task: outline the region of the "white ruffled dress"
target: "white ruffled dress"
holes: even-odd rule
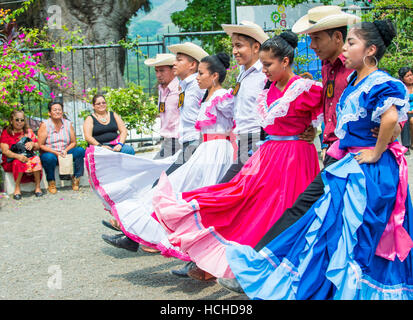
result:
[[[131,239],[141,244],[155,248],[159,245],[168,249],[172,256],[177,256],[184,260],[190,260],[169,243],[166,232],[156,219],[152,203],[152,198],[155,188],[151,186],[161,175],[178,157],[181,151],[166,159],[154,160],[113,152],[103,148],[91,146],[87,149],[85,159],[91,187],[102,200],[105,206],[117,220],[120,224],[123,232]],[[202,142],[188,161],[168,176],[175,192],[183,192],[202,187],[216,184],[222,179],[234,160],[234,149],[230,139],[213,139]],[[211,137],[219,135],[229,136],[234,126],[233,113],[234,100],[230,91],[225,89],[218,89],[208,101],[200,103],[200,110],[195,126],[203,135],[207,134]]]

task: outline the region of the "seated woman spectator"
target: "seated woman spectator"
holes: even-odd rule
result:
[[[2,152],[2,166],[5,172],[12,172],[15,182],[14,199],[19,200],[22,198],[20,184],[35,181],[35,193],[36,197],[41,197],[43,194],[40,187],[40,183],[42,171],[42,167],[40,159],[33,151],[39,150],[39,145],[36,137],[32,129],[29,128],[25,116],[24,111],[18,110],[13,110],[9,119],[9,124],[3,131],[0,138],[0,144]]]
[[[409,100],[410,108],[408,112],[408,121],[404,125],[403,129],[401,133],[402,144],[407,148],[413,149],[413,138],[412,140],[413,134],[413,68],[409,67],[401,67],[398,72],[399,78],[406,86],[408,90],[409,96]],[[408,150],[405,155],[409,155],[410,151]]]
[[[103,95],[95,95],[92,100],[94,113],[86,118],[83,127],[85,140],[91,145],[100,146],[108,149],[112,151],[134,155],[135,152],[132,146],[126,145],[124,144],[127,136],[127,130],[125,125],[120,116],[114,112],[107,110],[107,106],[105,98]]]
[[[48,191],[53,194],[57,193],[55,178],[55,169],[58,163],[58,156],[64,157],[68,154],[73,154],[74,170],[74,175],[72,178],[72,188],[75,192],[79,190],[80,177],[83,176],[84,170],[84,162],[85,150],[80,147],[76,147],[76,138],[74,129],[70,121],[64,118],[63,109],[63,104],[59,102],[55,102],[51,101],[48,106],[49,114],[50,118],[41,124],[38,133],[38,139],[41,152],[41,156],[40,156],[49,186],[48,187]]]

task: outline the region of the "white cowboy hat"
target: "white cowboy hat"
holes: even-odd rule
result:
[[[193,58],[199,62],[205,57],[209,54],[205,51],[199,46],[193,43],[189,42],[185,42],[185,43],[168,46],[168,48],[171,52],[175,54],[182,53],[187,55]]]
[[[171,54],[157,54],[155,58],[149,58],[144,61],[144,64],[151,67],[164,66],[173,66],[174,63],[176,59],[175,55]]]
[[[292,28],[292,32],[299,34],[307,33],[311,33],[334,28],[350,25],[360,22],[361,18],[355,15],[350,14],[343,12],[339,6],[318,6],[308,10],[308,14],[304,16],[297,21]]]
[[[261,44],[266,41],[269,37],[260,26],[256,24],[249,21],[242,21],[239,25],[223,24],[221,25],[224,30],[228,35],[232,36],[233,33],[236,33],[246,35],[256,40]]]

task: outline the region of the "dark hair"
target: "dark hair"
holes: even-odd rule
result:
[[[225,53],[217,53],[219,54],[204,57],[201,61],[202,63],[206,63],[208,71],[212,74],[216,72],[217,72],[219,76],[219,81],[221,85],[224,81],[227,73],[227,69],[229,68],[230,64],[230,57]]]
[[[342,34],[343,42],[345,42],[347,37],[347,33],[348,31],[347,26],[341,26],[343,27],[339,27],[325,30],[323,31],[327,32],[330,37],[331,38],[336,31]]]
[[[403,79],[408,72],[412,72],[413,74],[413,68],[411,67],[404,67],[400,68],[398,72],[399,78],[399,79],[403,81]]]
[[[7,127],[6,128],[7,133],[10,135],[14,134],[13,133],[13,127],[12,122],[14,118],[17,113],[23,113],[24,117],[24,123],[23,132],[26,134],[28,132],[29,126],[27,121],[26,118],[24,110],[20,110],[16,109],[12,111],[9,117],[9,123]]]
[[[92,103],[93,105],[95,104],[97,99],[101,97],[106,101],[106,100],[103,94],[97,94],[95,95],[94,95],[92,99]]]
[[[277,36],[276,36],[265,41],[261,46],[260,51],[271,51],[275,57],[281,60],[285,57],[289,57],[289,65],[293,64],[295,53],[294,51],[298,44],[298,38],[296,34],[290,31],[286,31]]]
[[[377,20],[373,22],[363,22],[355,26],[355,31],[357,35],[364,39],[366,43],[366,47],[373,45],[375,45],[377,49],[376,54],[374,55],[378,62],[382,58],[387,48],[391,43],[393,39],[396,35],[396,30],[392,22],[388,20]]]
[[[61,106],[63,112],[63,103],[60,101],[52,100],[54,101],[50,101],[48,104],[48,111],[50,112],[53,105],[57,104]]]
[[[235,35],[239,37],[243,37],[252,47],[255,43],[257,43],[261,46],[260,42],[257,40],[247,35],[239,33],[234,33],[231,35]]]

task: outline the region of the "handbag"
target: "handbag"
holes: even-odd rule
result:
[[[59,175],[71,175],[74,173],[73,162],[73,155],[71,154],[67,154],[66,157],[64,157],[58,156],[59,168]]]
[[[31,149],[30,151],[26,149],[25,144],[32,141],[33,140],[28,137],[23,136],[16,144],[14,144],[10,147],[10,151],[11,151],[17,154],[21,154],[27,157],[28,158],[35,156],[35,154]],[[16,159],[12,158],[7,158],[7,162],[9,163],[14,161]]]

